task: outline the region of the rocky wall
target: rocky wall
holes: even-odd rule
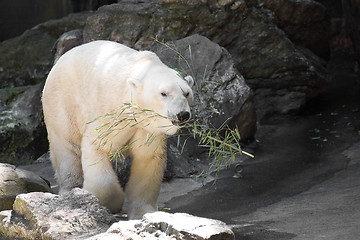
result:
[[[243,138],[250,138],[255,134],[254,108],[260,121],[268,115],[280,113],[284,114],[299,110],[307,100],[320,92],[327,85],[328,77],[324,62],[310,50],[302,46],[292,43],[290,31],[286,31],[289,21],[279,21],[289,18],[280,14],[284,6],[270,5],[266,7],[256,1],[235,0],[229,1],[218,1],[214,0],[204,1],[194,0],[190,1],[170,0],[133,1],[125,0],[119,3],[102,7],[97,12],[73,14],[62,19],[50,21],[39,25],[16,38],[0,43],[0,70],[1,88],[10,89],[14,86],[18,87],[36,84],[43,81],[52,65],[56,40],[64,33],[76,29],[76,44],[101,39],[107,39],[119,42],[138,49],[150,49],[159,44],[178,40],[191,35],[198,34],[203,36],[225,48],[230,54],[238,76],[242,76],[246,83],[253,91],[252,97],[244,97],[240,90],[238,98],[245,100],[236,111],[238,115],[232,124],[240,125],[238,121],[243,122]],[[322,7],[312,1],[297,1],[289,6],[303,6],[297,13],[298,24],[302,25],[301,19],[307,19],[305,14],[312,13],[320,19],[326,19]],[[3,104],[4,113],[12,108],[11,104]],[[212,90],[207,93],[209,98],[217,94]],[[241,114],[241,109],[248,109],[246,114]],[[37,153],[29,156],[34,158],[42,154]],[[224,76],[228,74],[227,70],[222,70]],[[233,111],[230,106],[225,112]],[[230,57],[220,57],[221,61]],[[41,111],[39,104],[36,111]],[[13,101],[18,98],[14,94]]]

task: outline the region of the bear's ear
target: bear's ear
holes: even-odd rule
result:
[[[141,84],[141,81],[140,80],[136,78],[130,77],[127,81],[130,86],[135,89],[136,89],[140,88]]]
[[[192,87],[194,83],[194,82],[193,78],[189,75],[184,78],[190,87]]]

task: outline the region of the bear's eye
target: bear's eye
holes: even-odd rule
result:
[[[161,96],[166,97],[167,97],[167,93],[165,92],[161,92]]]
[[[188,92],[183,95],[187,98],[188,98],[190,93]]]

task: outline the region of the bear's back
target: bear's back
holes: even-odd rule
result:
[[[89,67],[103,67],[116,64],[117,63],[124,62],[124,59],[129,59],[129,56],[138,52],[135,50],[118,43],[110,41],[102,40],[98,40],[81,45],[74,48],[67,52],[62,56],[58,60],[54,67],[58,65],[75,66],[82,69],[86,69]]]
[[[62,122],[66,122],[64,116],[78,123],[71,125],[82,125],[93,118],[103,114],[106,111],[110,111],[115,104],[119,105],[123,104],[115,101],[126,101],[125,97],[127,92],[126,81],[126,66],[122,66],[131,55],[138,52],[137,51],[115,42],[107,41],[94,41],[74,48],[64,54],[59,59],[50,71],[44,87],[42,99],[44,111],[46,118],[59,119],[63,119]]]

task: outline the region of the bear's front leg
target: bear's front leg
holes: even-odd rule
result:
[[[118,181],[118,179],[106,154],[102,154],[98,149],[98,147],[94,145],[93,138],[84,137],[81,150],[82,152],[82,161],[83,175],[84,179],[83,188],[96,196],[100,200],[101,204],[105,206],[113,213],[119,212],[121,211],[124,199],[124,194],[122,189]]]
[[[132,163],[130,175],[130,178],[125,188],[125,193],[128,203],[128,215],[129,219],[140,219],[146,213],[157,211],[157,201],[164,172],[166,165],[166,142],[162,137],[159,141],[154,141],[150,146],[146,144],[132,148]]]

